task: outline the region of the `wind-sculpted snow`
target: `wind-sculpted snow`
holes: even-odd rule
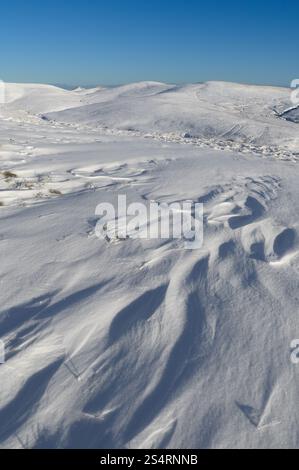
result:
[[[294,107],[282,113],[281,117],[282,117],[288,121],[296,123],[299,123],[299,106],[295,107]]]
[[[295,448],[299,446],[297,367],[290,360],[290,343],[299,335],[297,294],[299,285],[298,207],[298,125],[277,115],[289,106],[287,90],[216,83],[178,87],[148,82],[113,89],[74,90],[64,104],[69,109],[79,96],[82,106],[42,117],[40,86],[32,89],[30,110],[25,108],[31,99],[17,92],[0,120],[0,221],[1,281],[0,337],[5,345],[5,363],[0,365],[0,445],[4,448]],[[96,207],[102,202],[115,204],[119,194],[126,195],[128,201],[146,204],[193,201],[204,205],[204,243],[201,249],[185,250],[184,240],[98,238]],[[55,90],[59,96],[50,106],[62,106],[61,97],[65,93]]]

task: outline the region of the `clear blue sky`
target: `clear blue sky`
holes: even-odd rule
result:
[[[292,79],[299,77],[299,3],[294,0],[249,1],[153,0],[8,0],[2,0],[0,12],[0,78],[7,81],[57,83],[74,85],[81,84],[116,84],[142,80],[157,80],[169,82],[193,82],[209,80],[224,80],[254,83],[288,85]]]

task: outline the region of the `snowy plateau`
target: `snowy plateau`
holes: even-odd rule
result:
[[[1,284],[0,336],[6,358],[0,366],[0,446],[5,449],[76,448],[116,449],[299,448],[299,364],[291,360],[293,341],[299,337],[299,108],[291,104],[291,89],[215,82],[179,86],[155,82],[141,82],[117,87],[67,90],[48,85],[5,84],[5,103],[0,105],[0,215]],[[204,242],[200,249],[186,250],[181,240],[143,239],[99,239],[94,232],[98,221],[95,210],[99,203],[114,203],[119,193],[133,203],[171,203],[191,200],[203,204]]]

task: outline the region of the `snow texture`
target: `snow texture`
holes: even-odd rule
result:
[[[299,278],[298,224],[299,204],[298,173],[299,144],[298,109],[291,104],[289,89],[251,86],[219,82],[176,86],[151,81],[111,88],[64,90],[49,85],[7,84],[5,104],[0,106],[0,215],[1,285],[0,339],[5,343],[6,362],[0,366],[0,446],[9,448],[299,448],[299,368],[290,361],[290,344],[299,334],[298,299]],[[187,251],[180,240],[99,240],[95,234],[97,205],[101,202],[116,202],[117,194],[125,194],[130,202],[181,202],[189,200],[204,203],[204,244],[201,250]]]

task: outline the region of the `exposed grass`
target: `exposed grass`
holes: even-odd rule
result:
[[[10,171],[7,170],[3,172],[3,175],[5,179],[17,178],[17,175],[16,174],[11,172],[12,171]]]
[[[4,205],[4,204],[1,200],[0,202],[0,207],[3,207]]]
[[[62,194],[59,190],[53,189],[49,189],[49,193],[53,195],[62,195]]]

